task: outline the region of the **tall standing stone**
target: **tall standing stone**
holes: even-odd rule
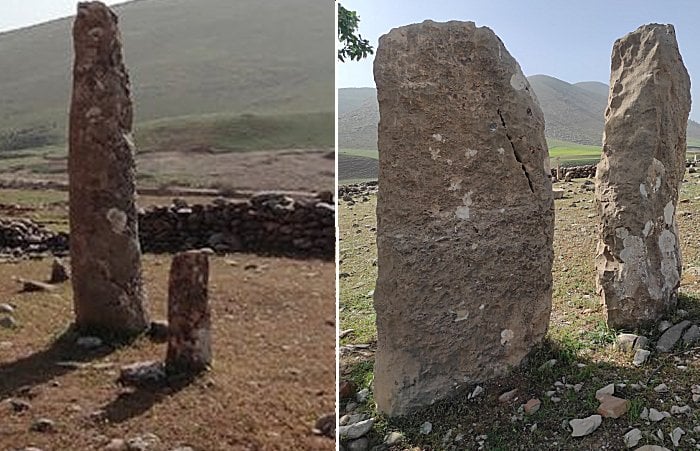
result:
[[[596,182],[597,210],[600,218],[596,265],[598,291],[606,308],[608,326],[618,328],[635,328],[657,320],[676,305],[681,269],[681,258],[675,214],[679,191],[685,169],[686,131],[690,105],[690,81],[679,52],[673,25],[652,24],[643,26],[615,42],[612,57],[609,102],[605,115],[603,154],[597,169]]]
[[[466,22],[425,22],[394,29],[380,39],[374,65],[379,111],[378,276],[374,298],[377,320],[378,344],[375,366],[375,399],[380,410],[390,415],[399,415],[449,395],[454,388],[505,374],[509,368],[518,365],[546,333],[551,309],[553,246],[553,200],[543,114],[518,64],[492,30]]]
[[[209,264],[207,255],[199,251],[187,251],[174,256],[170,272],[168,303],[168,320],[169,326],[168,345],[166,361],[166,372],[173,374],[193,374],[206,370],[211,363],[212,358],[211,345],[211,325],[208,295]]]
[[[70,188],[70,245],[76,326],[107,336],[129,336],[145,330],[148,325],[142,281],[135,198],[135,178],[134,147],[131,135],[132,111],[128,74],[122,60],[121,44],[116,15],[101,2],[79,3],[73,31],[75,57],[74,62],[72,101],[70,111],[69,159],[68,164]]]

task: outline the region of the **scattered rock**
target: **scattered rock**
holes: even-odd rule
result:
[[[689,405],[679,406],[675,405],[671,407],[670,412],[673,415],[687,414],[690,415],[692,411],[691,407]]]
[[[162,343],[167,341],[169,336],[169,325],[167,321],[163,320],[156,320],[151,322],[148,331],[148,335],[151,340],[158,343]]]
[[[622,333],[616,338],[615,348],[621,351],[626,352],[631,352],[638,337],[636,334]]]
[[[700,329],[697,325],[693,324],[687,329],[683,335],[682,340],[684,345],[688,346],[693,344],[700,339]]]
[[[678,447],[679,446],[679,442],[681,438],[685,433],[685,432],[682,428],[678,427],[676,427],[669,435],[671,439],[674,446],[674,447]]]
[[[361,404],[365,402],[369,396],[370,393],[368,388],[364,388],[356,393],[355,397],[357,403]]]
[[[628,400],[616,397],[611,395],[607,395],[602,397],[600,406],[597,411],[601,416],[608,418],[618,418],[623,415],[628,411],[630,404]]]
[[[128,451],[128,446],[125,440],[120,438],[114,438],[105,446],[104,451]]]
[[[602,421],[602,417],[599,415],[592,415],[586,418],[569,420],[569,424],[572,429],[571,437],[580,437],[588,435],[595,431],[600,425]]]
[[[55,432],[56,429],[54,421],[46,418],[41,418],[34,421],[30,427],[31,432],[32,431],[44,433]]]
[[[649,339],[645,336],[638,336],[634,343],[633,348],[633,350],[646,349],[649,343]]]
[[[541,406],[541,401],[538,399],[530,399],[524,406],[524,412],[529,415],[533,414],[538,411]]]
[[[649,421],[654,422],[658,422],[662,420],[671,416],[672,415],[668,412],[664,411],[659,411],[654,408],[650,408],[649,411],[648,417]]]
[[[637,445],[642,438],[642,432],[636,428],[631,430],[624,435],[624,441],[626,448],[631,448]]]
[[[27,401],[19,399],[11,399],[10,398],[9,403],[13,411],[17,413],[23,412],[28,410],[31,409],[32,405]]]
[[[11,316],[5,316],[1,318],[0,319],[0,327],[8,329],[12,329],[17,328],[19,324],[15,318]]]
[[[384,439],[384,443],[389,446],[393,445],[398,444],[404,440],[404,436],[401,432],[392,431],[387,434]]]
[[[341,381],[339,388],[339,395],[341,400],[353,398],[356,392],[357,388],[356,384],[352,381],[348,380],[343,380],[345,381]]]
[[[502,394],[498,397],[498,401],[502,403],[505,403],[513,401],[516,396],[518,392],[518,389],[513,389]]]
[[[375,421],[374,417],[369,419],[345,426],[340,426],[338,430],[340,437],[345,438],[352,440],[356,439],[365,435],[370,431]]]
[[[664,447],[656,445],[645,445],[643,446],[638,448],[634,451],[670,451],[670,450]]]
[[[93,336],[82,336],[77,338],[76,345],[82,348],[87,349],[93,349],[101,347],[103,345],[103,341],[99,337]]]
[[[551,359],[542,364],[539,368],[540,371],[543,371],[547,369],[552,368],[556,365],[557,361],[556,359]]]
[[[648,359],[651,353],[651,352],[645,349],[638,349],[635,353],[634,359],[633,360],[633,364],[636,366],[640,366],[644,364]]]
[[[335,438],[335,412],[329,413],[322,416],[317,419],[312,432],[317,435],[325,436],[331,438]]]
[[[662,333],[668,329],[673,326],[673,323],[667,320],[662,320],[658,325],[657,327],[659,332]]]
[[[468,399],[473,399],[477,397],[483,393],[484,391],[483,387],[477,385],[472,392],[468,395]]]
[[[666,384],[664,383],[662,383],[654,387],[654,391],[658,393],[667,393],[669,390]]]
[[[355,440],[349,441],[346,445],[347,451],[366,451],[369,446],[369,441],[366,437],[362,437]]]
[[[56,287],[52,285],[42,282],[33,280],[25,279],[17,279],[22,285],[21,292],[32,292],[51,291],[55,291]]]
[[[54,258],[52,265],[51,274],[49,280],[49,284],[56,284],[64,282],[69,280],[69,271],[67,267],[64,263],[60,258]]]
[[[156,361],[147,361],[143,362],[139,362],[122,367],[120,371],[120,375],[117,381],[124,385],[130,385],[140,387],[159,385],[165,381],[166,376],[163,363]]]
[[[602,401],[602,398],[609,396],[614,394],[615,386],[613,383],[609,384],[604,387],[597,390],[595,396],[598,401]]]
[[[685,320],[667,329],[659,339],[656,346],[657,351],[664,353],[670,352],[676,344],[680,339],[683,333],[691,324],[689,320]]]
[[[1,305],[0,303],[0,313],[10,314],[14,313],[14,309],[11,305],[6,303],[2,303]]]
[[[420,426],[420,433],[425,435],[430,434],[430,433],[432,430],[432,423],[431,423],[427,421]]]

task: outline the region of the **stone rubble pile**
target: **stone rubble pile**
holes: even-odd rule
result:
[[[36,253],[51,252],[58,253],[65,252],[68,248],[68,235],[65,233],[58,233],[48,230],[39,224],[29,219],[13,218],[0,218],[0,254],[4,254],[19,255],[25,253]]]

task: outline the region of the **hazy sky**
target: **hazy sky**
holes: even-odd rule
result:
[[[682,56],[691,78],[700,84],[700,2],[693,0],[596,0],[574,1],[536,0],[449,0],[436,2],[413,0],[341,0],[341,4],[348,9],[357,11],[360,18],[360,34],[376,48],[378,37],[395,27],[430,19],[437,21],[457,20],[474,21],[479,26],[489,26],[501,38],[509,51],[519,62],[525,75],[545,74],[573,83],[581,81],[594,81],[609,82],[611,49],[615,40],[647,23],[670,23],[674,25]],[[361,62],[348,62],[337,65],[338,87],[357,87],[374,86],[371,57]],[[692,94],[700,105],[700,86],[692,86]],[[700,107],[694,107],[691,113],[693,119],[700,120]]]
[[[77,0],[0,0],[0,32],[24,27],[37,24],[55,19],[73,15],[76,10]],[[103,0],[104,3],[111,5],[124,2],[126,0]]]

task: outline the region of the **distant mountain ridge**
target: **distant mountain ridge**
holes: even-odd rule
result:
[[[545,134],[547,138],[587,145],[601,146],[604,123],[604,111],[607,106],[608,84],[592,81],[580,82],[572,84],[547,75],[534,75],[527,77],[538,99],[544,114],[546,123]],[[375,88],[340,88],[338,95],[338,140],[340,149],[376,149],[377,133],[377,125],[379,118]],[[689,120],[688,129],[688,140],[700,140],[700,124]]]

